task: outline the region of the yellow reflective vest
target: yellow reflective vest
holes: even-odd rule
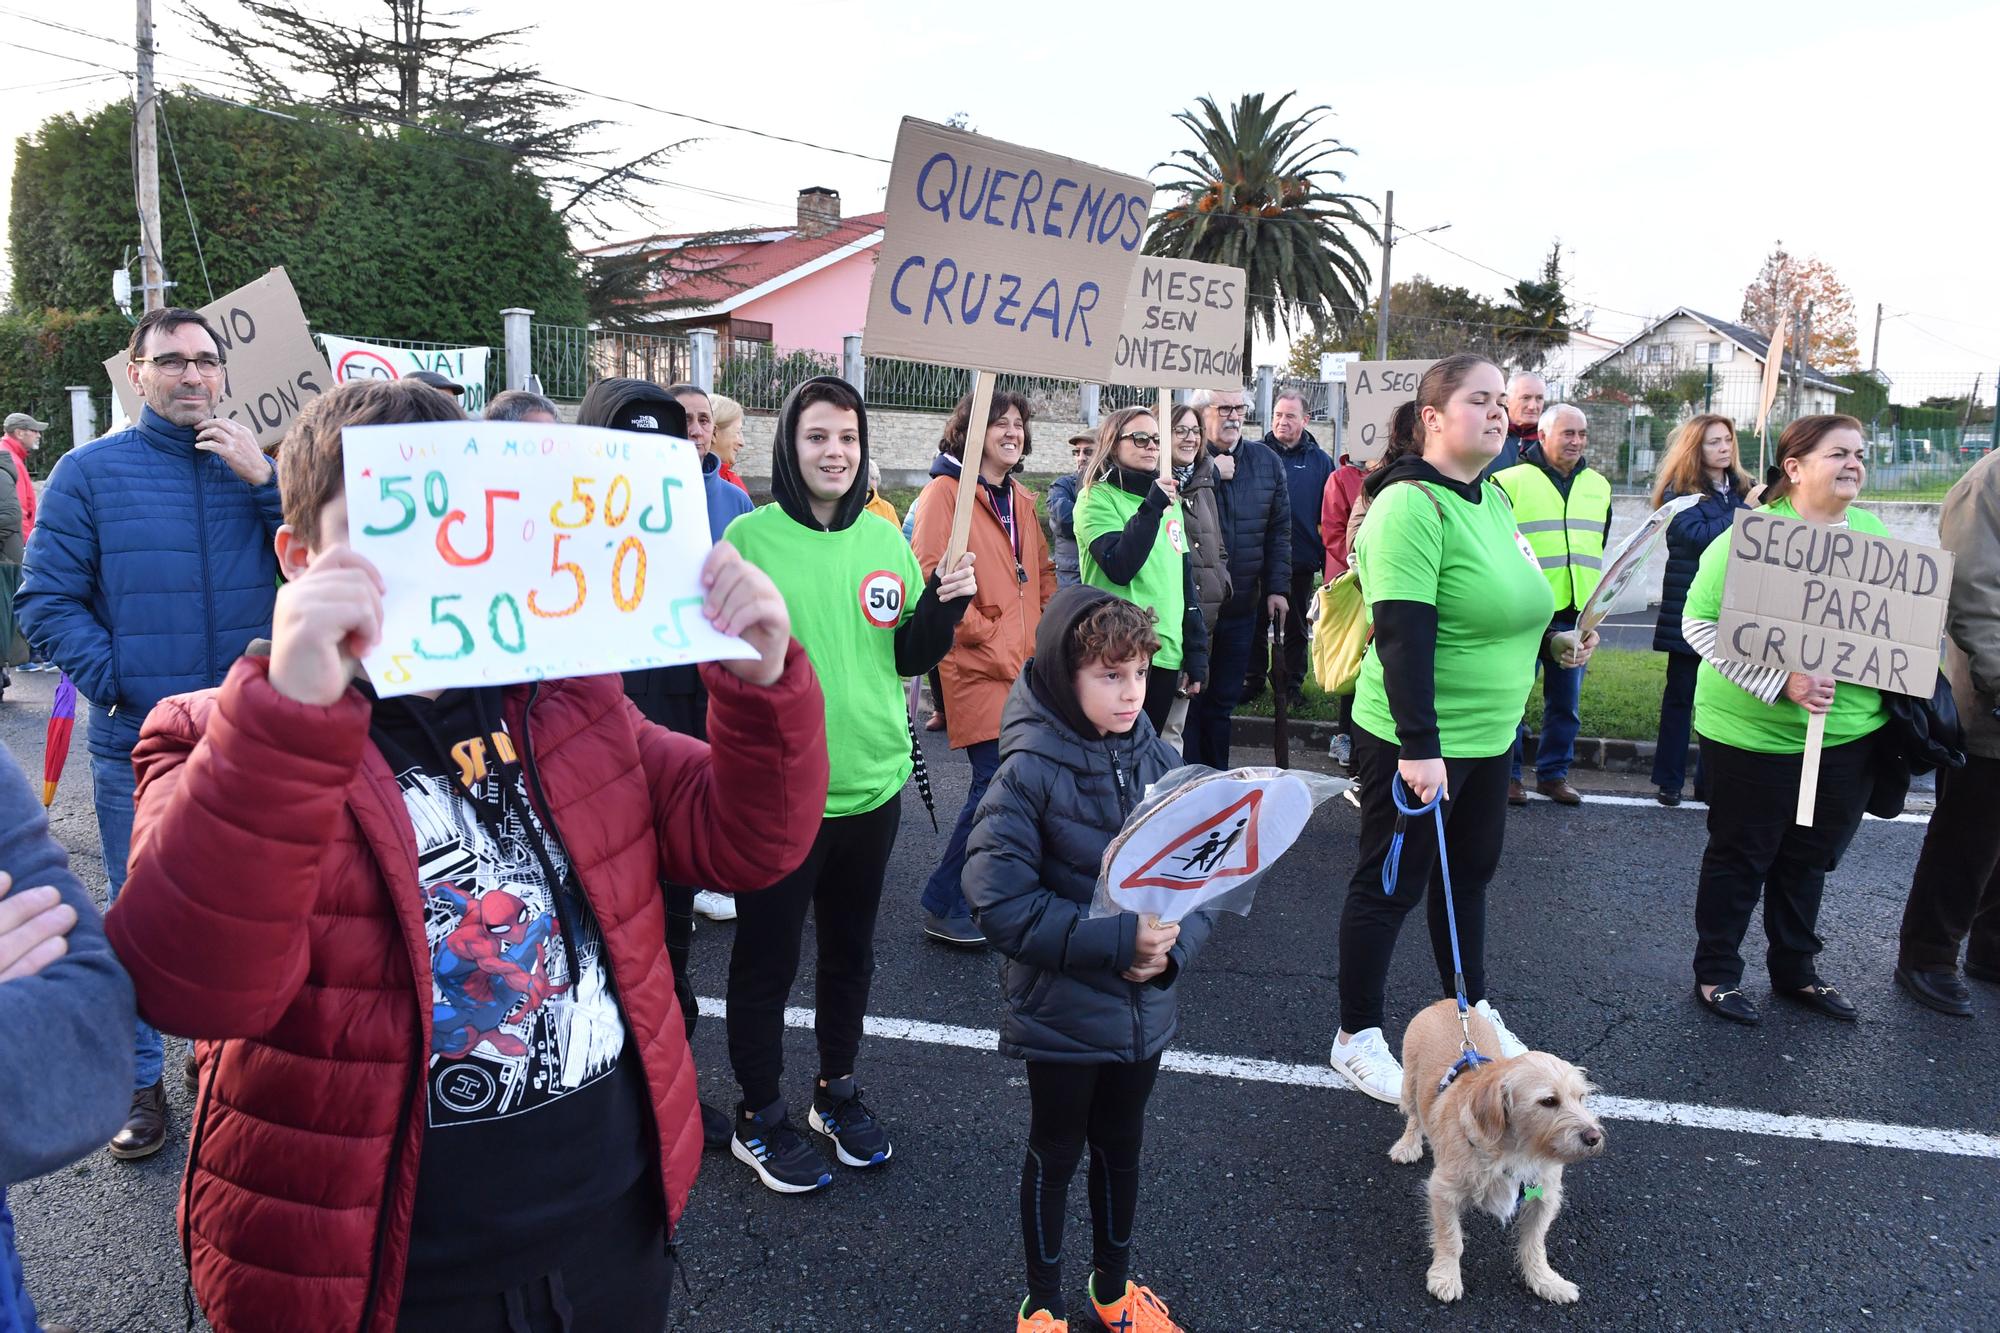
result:
[[[1580,462],[1565,497],[1539,464],[1524,461],[1492,476],[1512,502],[1519,530],[1528,543],[1553,590],[1557,612],[1581,608],[1601,579],[1604,549],[1612,498],[1608,479]]]

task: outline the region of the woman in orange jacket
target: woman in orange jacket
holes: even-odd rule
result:
[[[999,763],[1000,722],[1005,699],[1032,651],[1042,609],[1058,588],[1054,565],[1037,515],[1034,496],[1014,475],[1031,448],[1028,401],[1021,394],[995,391],[986,425],[968,546],[976,556],[977,591],[957,630],[953,647],[938,668],[950,747],[967,751],[972,771],[968,796],[938,864],[923,891],[924,931],[935,940],[965,947],[983,947],[986,942],[973,920],[959,884],[974,813]],[[948,418],[927,486],[918,498],[912,544],[927,579],[944,555],[955,511],[972,404],[968,395]]]

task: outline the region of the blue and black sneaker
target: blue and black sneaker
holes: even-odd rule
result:
[[[840,1162],[848,1167],[863,1168],[881,1165],[891,1158],[893,1150],[886,1132],[863,1102],[851,1075],[817,1088],[809,1118],[812,1129],[831,1138]]]
[[[830,1185],[833,1177],[821,1158],[789,1122],[787,1107],[782,1098],[752,1114],[747,1107],[741,1108],[730,1144],[733,1155],[753,1169],[766,1187],[779,1193],[798,1194],[812,1192]]]

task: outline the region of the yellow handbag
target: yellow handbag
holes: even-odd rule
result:
[[[1315,630],[1310,642],[1311,662],[1317,684],[1329,695],[1349,695],[1354,692],[1368,643],[1372,637],[1372,627],[1356,574],[1351,569],[1317,591],[1319,601]]]

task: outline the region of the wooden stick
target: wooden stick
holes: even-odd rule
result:
[[[939,567],[941,574],[948,574],[956,569],[967,548],[974,504],[983,457],[984,443],[997,376],[987,369],[975,372],[975,383],[967,425],[953,522],[944,558]]]
[[[1814,823],[1818,780],[1825,732],[1826,713],[1810,712],[1805,749],[1802,758],[1802,767],[1795,824],[1811,827]]]
[[[1163,387],[1157,390],[1157,429],[1161,436],[1158,464],[1158,475],[1162,481],[1172,479],[1174,468],[1171,421],[1173,407],[1170,389]]]

